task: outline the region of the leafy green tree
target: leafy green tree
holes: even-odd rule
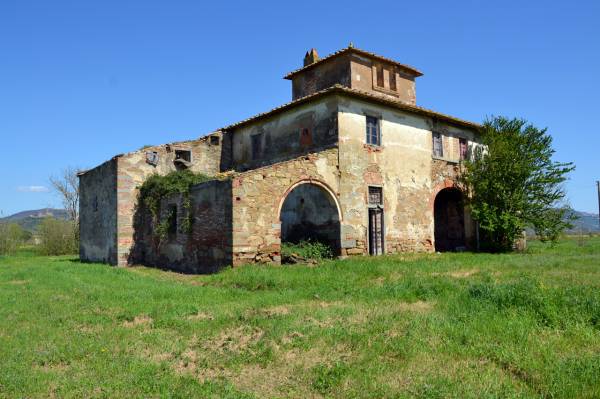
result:
[[[38,234],[40,241],[38,249],[42,255],[55,255],[74,254],[78,253],[78,243],[76,229],[74,228],[76,221],[70,220],[61,220],[51,217],[47,217],[42,221],[38,227]]]
[[[462,179],[467,191],[472,215],[479,225],[482,241],[482,248],[492,251],[506,251],[511,250],[516,240],[526,227],[532,227],[542,240],[556,241],[560,233],[569,226],[569,209],[563,203],[566,194],[562,184],[567,178],[568,173],[575,169],[573,164],[553,161],[552,137],[547,133],[547,129],[539,129],[522,119],[510,119],[503,117],[493,117],[484,122],[482,131],[483,145],[474,146],[470,159],[465,161]]]
[[[0,223],[0,255],[9,255],[14,253],[31,235],[26,231],[19,225],[15,223]]]

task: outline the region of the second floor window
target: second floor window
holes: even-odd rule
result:
[[[459,154],[460,160],[466,160],[468,155],[468,149],[467,140],[464,138],[460,138],[459,141]]]
[[[381,139],[379,119],[375,117],[370,116],[366,116],[366,143],[372,145],[381,146]]]
[[[433,138],[433,155],[437,157],[443,157],[443,144],[442,137],[441,133],[437,132],[433,132],[432,136]]]

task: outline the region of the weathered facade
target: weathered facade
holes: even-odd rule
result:
[[[456,183],[460,162],[478,142],[478,125],[416,106],[415,79],[422,74],[413,68],[364,51],[349,47],[322,59],[313,50],[306,55],[304,67],[287,75],[292,82],[292,102],[270,111],[221,129],[201,139],[147,148],[115,157],[106,163],[80,175],[81,203],[81,259],[121,265],[140,263],[195,273],[212,272],[223,266],[257,262],[281,262],[281,242],[314,239],[329,243],[339,255],[372,255],[407,251],[462,250],[474,245],[475,229]],[[165,174],[180,167],[215,176],[215,180],[193,186],[189,196],[190,207],[183,206],[183,195],[175,195],[162,201],[161,218],[174,211],[176,222],[170,235],[157,240],[151,216],[136,204],[138,188],[152,173]],[[188,230],[181,227],[185,218],[192,221]]]

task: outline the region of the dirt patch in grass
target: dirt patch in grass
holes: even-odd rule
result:
[[[187,319],[193,321],[212,320],[214,320],[214,318],[211,314],[199,311],[196,314],[188,316]]]
[[[418,313],[426,313],[432,310],[435,304],[434,302],[417,301],[415,302],[384,302],[371,306],[362,306],[357,309],[354,314],[347,319],[348,322],[355,324],[367,324],[373,317],[388,316],[395,314],[405,312]]]
[[[448,273],[449,276],[456,278],[466,278],[478,273],[479,273],[479,269],[473,269],[469,270],[462,270],[451,272]]]
[[[138,326],[143,326],[150,325],[153,323],[153,319],[150,317],[146,315],[142,315],[138,316],[135,316],[133,320],[129,321],[127,320],[123,322],[123,326],[127,328],[132,328]]]
[[[301,333],[296,331],[294,331],[289,334],[286,334],[286,335],[282,337],[281,342],[284,344],[289,344],[297,340],[301,339],[305,336]]]
[[[459,270],[442,273],[438,273],[438,272],[431,273],[432,276],[447,276],[455,278],[467,278],[479,273],[481,271],[478,269],[469,269],[467,270]]]
[[[340,345],[333,347],[327,345],[323,342],[320,342],[307,351],[296,348],[289,350],[281,350],[277,345],[273,344],[276,361],[265,364],[245,364],[238,368],[233,369],[217,366],[201,368],[198,363],[191,362],[178,364],[174,369],[179,373],[194,373],[200,382],[224,378],[233,384],[239,390],[252,393],[258,397],[289,397],[318,398],[323,397],[310,388],[310,375],[309,370],[320,364],[331,364],[342,359],[347,359],[353,354],[344,347]]]
[[[266,315],[268,317],[272,317],[288,315],[290,313],[290,309],[286,306],[282,305],[278,306],[276,306],[269,308],[263,310],[262,313]]]
[[[231,328],[224,331],[215,338],[206,342],[203,346],[207,349],[220,352],[227,352],[240,353],[246,350],[251,346],[255,344],[263,337],[264,333],[261,329],[254,327],[241,326],[236,328]]]
[[[31,281],[29,280],[10,280],[12,281],[7,281],[6,284],[13,285],[24,285],[29,283]]]
[[[142,353],[142,357],[146,358],[154,363],[159,363],[172,360],[174,356],[173,353],[168,352],[164,352],[156,353],[152,351],[149,349],[145,349]]]
[[[94,334],[98,333],[103,330],[102,326],[98,325],[94,325],[84,324],[78,327],[79,331],[85,334]]]
[[[249,318],[257,317],[262,318],[274,318],[283,316],[287,315],[291,313],[290,306],[284,305],[279,305],[275,306],[261,309],[250,309],[245,312],[245,316]]]
[[[64,372],[70,368],[70,365],[66,363],[60,362],[56,363],[47,363],[40,365],[39,364],[34,367],[39,370],[47,373],[54,372]]]
[[[173,368],[176,373],[181,375],[186,374],[191,374],[196,373],[198,356],[196,351],[191,349],[187,349],[186,351],[181,354],[181,358],[174,364]]]
[[[190,285],[197,286],[204,286],[208,284],[204,281],[200,280],[201,276],[190,274],[185,274],[169,271],[163,271],[157,272],[156,269],[151,268],[143,266],[130,267],[130,271],[135,272],[135,273],[161,281],[173,281]]]

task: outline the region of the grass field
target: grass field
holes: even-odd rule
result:
[[[362,398],[435,397],[550,397],[555,398],[600,397],[600,237],[582,240],[564,240],[553,249],[534,242],[526,254],[487,255],[483,254],[403,255],[324,262],[315,267],[303,266],[274,267],[248,266],[208,276],[187,276],[143,267],[119,268],[79,263],[70,257],[38,257],[26,254],[0,259],[0,397],[213,397],[217,398],[310,397]]]

